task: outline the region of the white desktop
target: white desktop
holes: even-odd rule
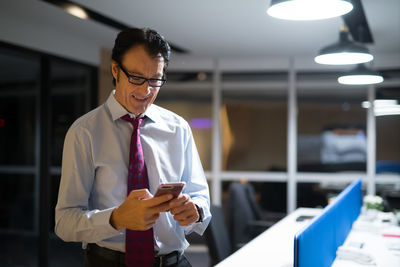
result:
[[[385,213],[376,211],[370,212],[363,211],[355,222],[343,245],[337,251],[338,255],[332,265],[332,267],[358,267],[365,266],[388,267],[400,267],[400,228],[396,223],[393,213]],[[311,221],[307,219],[300,221],[295,220],[301,216],[314,216],[320,214],[322,209],[304,208],[299,208],[292,213],[264,232],[240,249],[218,264],[217,267],[233,267],[237,266],[254,267],[290,267],[294,266],[294,237],[296,233],[308,224]],[[357,252],[362,252],[362,253],[357,261]],[[347,252],[353,253],[348,256]],[[371,257],[372,261],[367,257]]]
[[[274,225],[221,262],[216,267],[233,267],[237,266],[254,267],[263,266],[292,267],[294,258],[294,236],[296,232],[309,223],[309,219],[298,221],[295,220],[301,216],[314,216],[320,213],[322,209],[304,208],[299,208]]]

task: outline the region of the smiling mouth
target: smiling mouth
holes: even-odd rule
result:
[[[150,96],[150,95],[143,98],[135,97],[137,96],[133,95],[132,96],[135,100],[142,101],[146,101]]]

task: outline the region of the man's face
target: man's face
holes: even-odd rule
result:
[[[116,81],[116,87],[115,98],[126,110],[138,116],[146,111],[147,108],[153,103],[156,98],[160,87],[153,87],[149,86],[148,82],[145,82],[141,85],[136,85],[129,82],[128,78],[125,74],[119,67],[117,62],[113,61],[111,66],[112,68],[112,73]],[[140,76],[149,79],[162,79],[163,75],[164,61],[163,57],[159,55],[155,57],[150,56],[142,45],[138,45],[131,48],[126,52],[122,59],[121,66],[127,71],[129,75]]]

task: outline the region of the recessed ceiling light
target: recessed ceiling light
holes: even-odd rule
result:
[[[78,6],[74,5],[67,5],[66,7],[65,5],[65,10],[70,14],[79,18],[83,19],[87,19],[88,17],[88,15],[86,11],[82,8]]]

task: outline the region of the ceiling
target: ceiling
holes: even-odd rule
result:
[[[347,69],[343,66],[335,67],[316,64],[313,59],[321,48],[338,40],[339,30],[344,23],[341,17],[317,21],[287,21],[273,18],[265,14],[271,0],[204,0],[200,1],[188,0],[70,0],[113,20],[134,27],[151,27],[162,33],[171,44],[188,52],[183,54],[174,53],[169,69],[178,68],[183,58],[190,58],[205,69],[213,69],[213,61],[218,58],[223,68],[232,68],[241,69],[252,68],[256,70],[258,66],[279,70],[287,70],[290,57],[294,58],[296,67],[303,70],[310,69],[316,70]],[[100,62],[99,51],[102,47],[111,48],[119,30],[93,20],[83,20],[70,15],[57,6],[42,0],[0,0],[0,40],[96,65]],[[376,57],[372,65],[379,69],[400,69],[400,0],[361,0],[375,43],[366,45]],[[183,67],[188,70],[189,64]]]
[[[271,0],[234,0],[204,0],[200,1],[186,0],[148,0],[144,1],[136,0],[72,0],[103,15],[128,25],[138,27],[150,27],[159,31],[173,44],[187,51],[191,55],[200,57],[221,58],[231,58],[244,57],[248,58],[267,57],[296,57],[312,62],[314,57],[322,47],[337,41],[339,29],[343,22],[342,17],[318,21],[305,21],[301,22],[280,20],[271,17],[266,14],[266,10]],[[400,65],[400,1],[396,0],[361,0],[375,43],[367,46],[375,55],[375,61],[379,65]],[[107,37],[114,40],[115,35]]]
[[[161,32],[170,43],[187,51],[185,54],[173,53],[168,72],[186,72],[213,71],[217,59],[221,70],[261,72],[279,72],[288,70],[289,58],[293,58],[299,74],[316,71],[320,80],[322,72],[343,71],[353,66],[327,66],[316,64],[313,59],[321,48],[337,41],[340,27],[344,24],[341,17],[324,20],[299,22],[279,20],[265,14],[271,0],[198,0],[70,0],[113,20],[134,27],[151,27]],[[0,0],[0,41],[67,58],[97,66],[100,62],[99,52],[102,47],[111,48],[119,30],[93,20],[82,20],[67,13],[57,6],[41,0]],[[367,46],[375,56],[373,67],[389,74],[391,79],[385,79],[385,86],[395,87],[399,96],[400,72],[400,0],[361,0],[367,20],[375,42]],[[326,89],[334,87],[344,90],[335,90],[335,94],[342,93],[366,96],[365,92],[352,87],[338,85],[335,77],[326,78],[332,83],[326,85]],[[0,63],[6,66],[17,63],[1,58]],[[321,91],[320,85],[314,90],[309,90],[310,95]],[[8,77],[7,68],[3,68],[4,74],[0,78]]]

